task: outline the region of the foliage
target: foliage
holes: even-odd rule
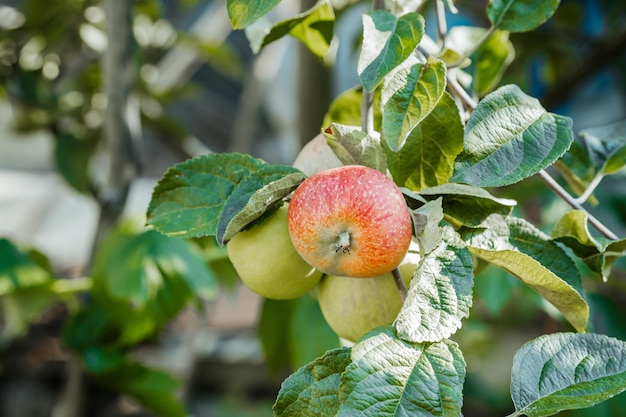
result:
[[[356,68],[361,85],[341,94],[329,107],[321,130],[342,164],[362,164],[389,174],[404,193],[413,216],[415,236],[423,253],[399,315],[392,325],[373,330],[352,346],[339,347],[312,297],[283,301],[264,300],[258,333],[271,370],[296,369],[284,382],[274,405],[275,416],[399,416],[460,416],[469,376],[462,329],[478,299],[494,312],[502,309],[517,287],[528,290],[557,318],[561,330],[529,340],[513,357],[510,393],[515,416],[548,416],[563,410],[591,407],[625,391],[624,342],[597,332],[592,301],[609,311],[587,288],[612,283],[612,269],[626,251],[626,239],[592,234],[589,213],[581,208],[567,212],[545,233],[517,208],[517,201],[499,196],[502,188],[521,186],[553,165],[582,200],[598,203],[592,193],[603,178],[619,174],[626,163],[626,124],[622,122],[573,134],[571,118],[550,112],[515,83],[500,83],[516,52],[508,34],[531,32],[551,19],[559,6],[559,0],[491,0],[482,14],[490,28],[456,27],[435,42],[427,35],[423,10],[398,0],[396,10],[378,9],[362,13],[363,38]],[[3,344],[22,333],[41,312],[59,300],[71,307],[62,335],[65,346],[80,359],[86,372],[101,384],[130,395],[161,416],[183,416],[187,413],[175,394],[178,384],[172,376],[131,359],[132,348],[157,334],[184,307],[215,296],[222,264],[208,263],[197,238],[212,237],[218,249],[237,233],[269,218],[306,176],[293,167],[271,164],[243,153],[217,153],[189,159],[170,168],[156,185],[147,214],[149,230],[132,230],[122,225],[111,232],[95,253],[91,277],[74,282],[57,278],[44,255],[0,238],[0,304],[7,319],[0,340]],[[88,162],[101,137],[100,74],[93,55],[80,57],[83,71],[46,90],[53,70],[34,59],[30,67],[2,60],[0,70],[7,91],[22,105],[19,129],[48,128],[55,136],[55,158],[59,171],[77,190],[94,193]],[[227,1],[228,14],[234,29],[245,29],[253,51],[263,53],[263,47],[290,34],[322,59],[329,53],[338,10],[327,0],[296,16],[257,31],[279,0]],[[0,47],[22,57],[30,48],[55,52],[63,64],[77,44],[65,45],[60,39],[63,31],[102,30],[99,22],[85,18],[86,1],[76,13],[66,13],[44,45],[37,43],[35,14],[26,9],[27,25],[15,27],[1,39],[21,39],[19,43],[3,42]],[[489,284],[480,273],[497,267],[518,279]],[[134,86],[141,97],[165,100],[140,83]],[[146,113],[141,115],[152,124],[164,126],[172,121]],[[71,93],[80,86],[86,106],[75,105]],[[361,114],[363,102],[373,102],[371,120]],[[56,1],[48,9],[52,14],[66,3]],[[91,296],[88,302],[75,296],[86,290]],[[469,46],[453,42],[464,37],[472,41]],[[444,1],[451,12],[457,12],[453,1]],[[225,52],[204,50],[224,57]]]

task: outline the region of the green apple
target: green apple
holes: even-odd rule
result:
[[[387,273],[377,277],[366,279],[328,275],[321,279],[318,288],[318,298],[321,310],[328,324],[338,336],[351,342],[355,342],[372,329],[392,323],[396,318],[402,306],[402,302],[397,288],[391,273]],[[399,268],[407,287],[418,263],[403,263]]]
[[[272,217],[262,223],[247,230],[237,233],[227,244],[228,256],[241,279],[248,288],[262,296],[273,299],[289,299],[298,297],[307,293],[317,285],[323,275],[305,262],[295,250],[290,240],[287,223],[287,205],[280,208]]]
[[[294,161],[293,166],[309,176],[315,173],[332,168],[339,167],[343,165],[334,152],[327,143],[324,135],[320,133],[308,142],[301,150]]]

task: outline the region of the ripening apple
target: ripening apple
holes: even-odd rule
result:
[[[287,207],[283,206],[264,222],[247,230],[238,232],[227,244],[227,253],[236,271],[246,286],[258,294],[270,299],[289,299],[298,297],[305,294],[315,287],[323,275],[306,263],[294,249],[289,236],[287,224]]]
[[[390,272],[399,265],[405,256],[411,242],[412,230],[411,217],[402,193],[389,177],[374,169],[358,165],[349,165],[318,172],[305,179],[294,192],[288,208],[288,226],[291,239],[295,249],[306,262],[318,270],[330,275],[371,278]]]
[[[392,323],[396,318],[402,306],[402,302],[397,288],[391,273],[387,273],[377,277],[368,279],[362,279],[329,275],[322,278],[318,286],[318,298],[321,310],[326,321],[337,335],[351,342],[355,342],[372,329]],[[398,266],[407,288],[418,263],[404,263]]]
[[[324,135],[320,133],[308,142],[300,151],[293,163],[293,167],[297,168],[308,176],[318,172],[328,169],[338,167],[343,165],[326,141]]]

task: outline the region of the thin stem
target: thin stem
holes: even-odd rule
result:
[[[592,180],[585,190],[576,200],[578,203],[582,204],[587,201],[587,200],[600,183],[603,178],[603,174],[600,172],[596,174],[596,175]]]
[[[398,269],[400,268],[394,268],[392,271],[392,275],[394,279],[394,282],[398,290],[401,300],[402,304],[406,300],[407,294],[407,289],[400,270]]]
[[[437,33],[438,41],[442,49],[445,48],[445,36],[448,30],[447,28],[447,24],[445,12],[445,5],[443,4],[443,0],[435,0],[435,7],[437,22]]]
[[[541,170],[538,174],[543,181],[560,197],[573,208],[577,210],[582,210],[587,212],[589,223],[599,231],[605,237],[612,240],[617,240],[618,238],[614,233],[592,215],[574,198],[555,181],[545,170]]]
[[[363,89],[361,107],[361,127],[362,131],[370,135],[374,132],[374,108],[373,110],[374,92],[369,92]]]

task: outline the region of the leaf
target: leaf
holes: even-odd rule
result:
[[[294,369],[298,368],[318,357],[328,350],[339,346],[339,339],[326,322],[322,315],[318,302],[309,296],[303,296],[296,299],[286,300],[280,300],[264,299],[262,306],[258,329],[259,338],[262,345],[266,363],[271,372],[276,374],[290,366]]]
[[[163,324],[171,319],[186,305],[196,297],[210,299],[217,293],[216,280],[203,258],[195,252],[187,241],[162,235],[152,229],[142,233],[134,235],[122,232],[115,232],[107,237],[95,255],[93,272],[94,286],[93,294],[95,299],[122,328],[122,334],[119,340],[120,344],[134,343],[149,336]]]
[[[227,0],[227,6],[229,18],[234,29],[242,29],[266,14],[276,6],[281,0]]]
[[[449,183],[429,188],[423,189],[418,194],[428,200],[443,198],[442,205],[444,213],[458,222],[463,225],[472,227],[480,225],[489,215],[494,214],[509,215],[517,202],[513,200],[495,197],[483,188],[462,184]]]
[[[564,410],[586,408],[608,399],[626,390],[626,343],[617,339],[597,334],[556,333],[542,336],[523,345],[515,355],[512,369],[511,394],[517,415],[525,415],[530,417],[549,416]]]
[[[583,291],[580,276],[575,264],[563,250],[547,236],[523,219],[514,217],[507,217],[493,214],[484,222],[481,229],[462,228],[460,232],[472,254],[502,268],[515,276],[551,303],[577,331],[584,332],[589,318],[589,308],[582,295]]]
[[[609,175],[614,174],[621,170],[626,164],[626,121],[622,121],[610,125],[582,130],[579,134],[583,140],[591,160],[597,171],[605,175]]]
[[[330,126],[330,132],[325,130],[324,135],[328,144],[341,162],[345,165],[363,165],[377,170],[386,174],[387,168],[386,161],[384,153],[379,141],[373,137],[362,131],[360,127],[349,126],[333,123]]]
[[[274,205],[292,192],[307,176],[294,168],[281,165],[267,165],[241,181],[226,200],[217,226],[216,239],[220,245],[225,245],[234,235],[259,218]]]
[[[513,32],[523,32],[530,31],[538,27],[550,18],[559,6],[560,0],[491,0],[487,8],[487,15],[492,23],[496,28]]]
[[[321,357],[302,367],[287,378],[282,384],[273,409],[275,417],[321,417],[334,416],[339,408],[338,391],[340,376],[350,362],[350,348],[345,347],[330,350]]]
[[[167,235],[188,238],[217,235],[218,224],[223,216],[227,200],[235,193],[223,222],[235,215],[234,208],[235,201],[242,209],[242,199],[251,198],[256,192],[277,179],[276,174],[298,173],[298,169],[277,165],[272,165],[248,155],[232,153],[202,155],[171,167],[159,181],[153,192],[147,214],[148,223],[160,232]]]
[[[453,99],[448,93],[444,93],[438,104],[431,112],[409,135],[404,145],[398,152],[394,152],[384,140],[382,144],[387,158],[388,166],[394,180],[399,186],[406,187],[414,191],[447,183],[453,174],[455,159],[463,149],[463,126],[458,109]]]
[[[357,66],[357,70],[362,84],[366,91],[373,91],[386,75],[409,56],[417,46],[424,33],[424,20],[422,16],[414,12],[398,17],[385,10],[374,10],[363,14],[363,43]]]
[[[181,383],[170,374],[160,370],[149,368],[139,363],[124,358],[118,366],[104,373],[91,375],[100,383],[115,391],[129,395],[141,404],[152,411],[159,417],[184,417],[188,415],[181,401],[177,399],[177,391]]]
[[[56,169],[71,186],[78,191],[85,193],[89,191],[91,186],[88,171],[90,158],[96,147],[96,141],[86,139],[82,139],[70,134],[63,133],[56,136],[55,140],[54,157]]]
[[[356,87],[343,92],[337,97],[333,101],[330,105],[328,110],[323,119],[322,128],[324,129],[335,123],[350,126],[361,126],[362,87]],[[374,113],[374,129],[378,131],[380,130],[382,116],[380,110],[380,90],[375,90],[374,95],[373,107]]]
[[[557,241],[562,243],[571,248],[576,255],[581,258],[588,267],[602,276],[602,280],[606,282],[610,274],[612,266],[619,257],[626,255],[626,239],[611,241],[600,237],[596,238],[592,236],[588,228],[588,213],[583,210],[574,210],[567,213],[557,222],[552,231],[552,238]]]
[[[449,337],[461,327],[461,321],[469,316],[469,311],[472,304],[473,270],[472,256],[462,242],[451,228],[447,227],[443,229],[443,242],[439,247],[423,258],[413,278],[404,304],[395,322],[399,338],[409,341],[418,343],[427,342],[437,342]]]
[[[439,224],[443,218],[442,198],[427,202],[417,209],[411,210],[411,214],[414,227],[414,234],[419,243],[422,253],[427,254],[439,246],[442,240]]]
[[[392,327],[383,327],[370,333],[352,348],[352,361],[341,376],[339,391],[340,407],[336,417],[356,416],[373,417],[402,416],[430,416],[455,417],[460,415],[462,403],[462,392],[465,375],[465,364],[457,344],[448,340],[431,344],[421,344],[413,343],[397,338]]]
[[[260,49],[288,34],[296,38],[306,45],[312,53],[321,58],[323,58],[329,49],[333,36],[334,23],[335,19],[334,10],[331,3],[326,0],[318,3],[308,10],[289,19],[280,22],[273,26],[269,32],[263,33],[262,39],[251,41],[251,45],[254,53],[258,53]]]
[[[320,307],[318,301],[310,296],[306,295],[294,300],[295,306],[291,320],[289,330],[288,346],[289,348],[292,368],[298,368],[320,356],[328,350],[338,348],[340,344],[339,338],[330,327],[325,320]]]
[[[0,296],[6,295],[24,289],[36,287],[50,283],[53,279],[49,265],[45,265],[46,259],[42,259],[42,255],[35,251],[19,247],[15,245],[9,240],[4,238],[0,238],[0,252],[2,255],[0,258]]]
[[[446,84],[446,67],[443,61],[433,57],[429,57],[426,63],[417,62],[410,66],[403,66],[387,79],[382,90],[381,103],[383,107],[382,132],[385,141],[393,151],[398,151],[403,145],[409,135],[417,126],[435,107],[445,92]]]
[[[478,96],[482,97],[496,88],[504,73],[515,57],[515,52],[513,44],[509,39],[509,32],[505,31],[497,30],[492,33],[471,57],[474,64],[473,89]]]
[[[547,112],[536,99],[526,95],[515,85],[507,85],[491,93],[481,100],[467,122],[465,133],[465,149],[457,159],[452,180],[482,187],[493,187],[509,185],[540,172],[559,158],[568,148],[573,140],[572,123],[571,119]]]

